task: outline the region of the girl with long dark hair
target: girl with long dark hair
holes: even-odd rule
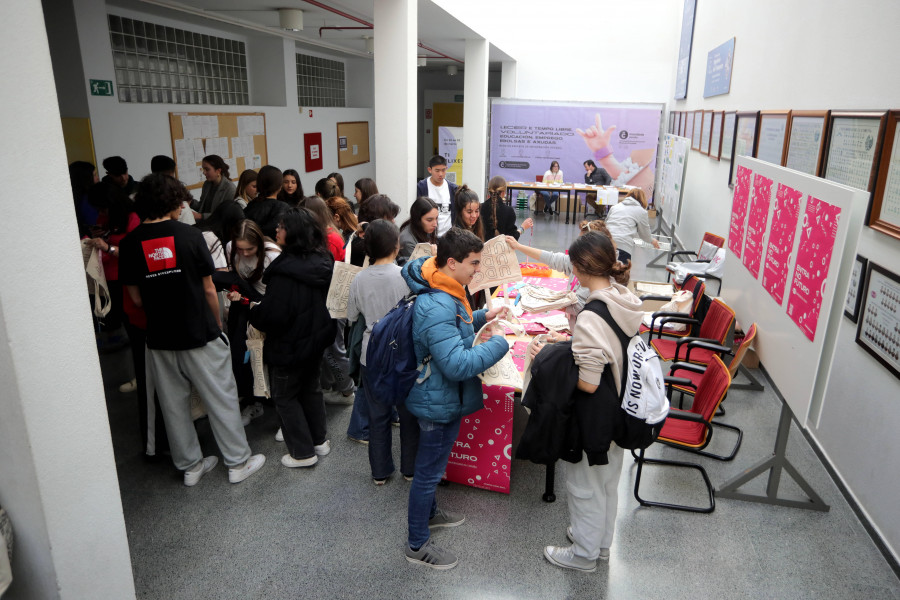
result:
[[[427,243],[437,245],[437,231],[439,208],[436,202],[425,196],[421,196],[410,206],[410,218],[401,225],[399,238],[400,250],[397,259],[397,264],[402,266],[406,262],[418,243]]]

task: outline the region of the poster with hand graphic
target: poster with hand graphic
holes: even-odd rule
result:
[[[838,225],[841,209],[810,195],[804,213],[798,252],[787,309],[787,314],[800,328],[809,340],[815,340],[816,331]]]
[[[741,258],[744,241],[745,225],[750,189],[750,182],[753,172],[748,168],[741,165],[737,168],[736,179],[734,189],[732,211],[728,242],[728,247],[737,257]]]
[[[747,238],[743,255],[743,263],[756,280],[758,279],[763,253],[763,242],[768,223],[768,217],[771,200],[772,179],[757,173],[753,181],[753,193],[749,211],[747,227]]]
[[[485,408],[462,418],[459,434],[451,451],[444,477],[449,481],[469,486],[508,494],[510,490],[511,453],[512,441],[514,389],[509,387],[484,385],[482,389]]]
[[[793,248],[802,192],[783,184],[779,184],[776,193],[776,205],[774,210],[763,272],[762,284],[779,306],[783,303],[789,264]]]

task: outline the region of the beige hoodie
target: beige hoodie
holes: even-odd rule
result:
[[[621,343],[615,332],[602,317],[590,311],[584,310],[577,315],[572,340],[572,350],[575,362],[579,368],[579,379],[593,385],[599,385],[604,368],[607,364],[612,367],[617,390],[621,390],[621,364],[623,356]],[[637,334],[644,313],[641,309],[641,301],[625,287],[614,282],[611,287],[592,292],[588,297],[587,302],[597,299],[605,303],[615,321],[624,332],[630,336]]]

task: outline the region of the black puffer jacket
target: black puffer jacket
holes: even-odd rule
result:
[[[286,203],[276,199],[268,198],[254,200],[249,203],[244,212],[246,218],[255,222],[260,228],[264,235],[274,240],[276,237],[276,229],[281,219],[282,214],[290,208]]]
[[[266,293],[261,303],[250,310],[249,323],[266,334],[264,346],[264,360],[268,365],[285,366],[297,365],[309,360],[320,360],[325,349],[335,341],[335,324],[326,307],[326,300],[333,270],[333,259],[330,253],[318,253],[302,256],[281,253],[266,270],[262,280],[266,285]]]

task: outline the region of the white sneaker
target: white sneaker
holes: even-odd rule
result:
[[[573,546],[545,546],[543,553],[546,559],[551,563],[559,567],[588,572],[592,572],[596,570],[597,560],[591,560],[575,555]]]
[[[275,435],[275,441],[278,442],[284,442],[284,438],[283,433],[281,428],[280,427]]]
[[[122,384],[118,387],[119,392],[124,393],[129,393],[134,392],[137,388],[137,383],[135,378],[131,380]]]
[[[601,548],[598,559],[603,560],[609,560],[610,554],[610,548]],[[566,532],[566,536],[569,541],[574,544],[575,542],[573,531],[571,526],[568,526]]]
[[[196,485],[203,476],[217,465],[219,459],[215,456],[209,456],[204,458],[191,470],[186,470],[184,473],[184,485],[190,487]]]
[[[229,481],[233,484],[239,483],[243,481],[262,467],[266,461],[266,457],[261,454],[257,454],[251,456],[242,466],[238,467],[229,468]]]
[[[286,454],[281,458],[281,463],[285,466],[290,468],[311,467],[315,465],[318,461],[318,455],[313,455],[312,457],[304,459],[295,459],[290,454]]]
[[[330,440],[326,440],[326,441],[319,445],[315,445],[314,448],[315,454],[319,456],[324,456],[328,455],[331,451]]]

